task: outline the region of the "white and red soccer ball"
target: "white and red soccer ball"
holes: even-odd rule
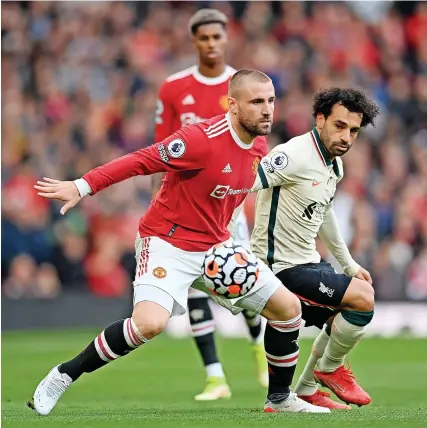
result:
[[[213,294],[220,295],[227,298],[235,298],[243,296],[249,292],[254,286],[257,280],[259,273],[257,258],[254,254],[242,246],[231,243],[226,243],[213,246],[206,254],[202,268],[202,276],[206,286]]]

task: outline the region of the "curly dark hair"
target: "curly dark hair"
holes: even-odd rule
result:
[[[335,104],[341,104],[351,112],[362,114],[362,118],[361,127],[365,127],[370,124],[375,126],[375,118],[380,114],[380,109],[363,91],[349,88],[329,88],[318,92],[314,95],[313,116],[315,119],[319,113],[324,115],[326,119],[331,113],[332,109]]]

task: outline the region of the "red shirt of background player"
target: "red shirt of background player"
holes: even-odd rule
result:
[[[169,76],[160,88],[157,103],[155,119],[155,141],[159,142],[172,134],[183,126],[193,124],[228,112],[228,82],[235,71],[231,66],[226,66],[224,73],[217,77],[213,78],[206,77],[199,72],[197,65],[190,68]]]
[[[242,204],[255,180],[259,161],[264,155],[266,148],[266,137],[256,137],[251,145],[247,145],[242,142],[232,128],[229,114],[215,117],[207,121],[184,127],[161,142],[129,154],[91,171],[83,176],[90,186],[94,194],[111,185],[137,175],[145,175],[161,172],[168,172],[162,187],[138,225],[140,236],[157,236],[177,247],[187,251],[205,251],[213,245],[227,240],[230,234],[227,228],[231,220],[234,210]]]

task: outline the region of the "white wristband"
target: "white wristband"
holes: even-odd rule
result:
[[[74,180],[74,184],[75,184],[78,190],[81,197],[88,196],[86,195],[92,194],[92,190],[87,181],[82,178],[76,180]]]

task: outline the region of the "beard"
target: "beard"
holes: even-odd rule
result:
[[[328,137],[328,133],[325,128],[324,128],[320,134],[320,138],[323,145],[326,150],[331,157],[332,158],[339,156],[343,156],[351,148],[351,144],[347,144],[342,142],[343,141],[333,141]],[[345,148],[341,148],[341,146],[345,146]]]
[[[350,150],[351,146],[352,145],[345,144],[341,142],[333,142],[330,149],[331,155],[335,157],[338,156],[342,156],[348,152]]]
[[[266,119],[261,119],[256,121],[254,120],[250,120],[243,115],[239,113],[238,116],[238,120],[241,127],[250,135],[255,137],[258,136],[262,136],[270,134],[271,132],[272,123],[263,123],[260,121]]]

